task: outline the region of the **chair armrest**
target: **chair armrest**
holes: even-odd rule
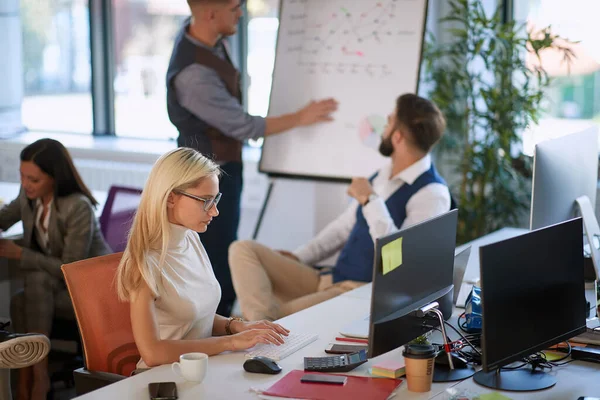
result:
[[[74,371],[73,371],[76,390],[76,394],[79,396],[101,388],[124,379],[128,377],[112,373],[93,371],[89,371],[84,368],[80,368]]]

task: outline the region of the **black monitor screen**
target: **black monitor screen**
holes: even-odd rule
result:
[[[457,211],[453,210],[442,215],[412,226],[378,240],[376,246],[376,256],[373,276],[372,319],[376,321],[386,317],[444,288],[451,286],[453,282],[454,253],[456,241]],[[394,242],[399,243],[398,251],[402,251],[402,264],[396,268],[386,273],[383,266],[385,256],[382,251],[386,246]]]
[[[439,324],[435,318],[427,322],[413,313],[421,307],[432,302],[437,302],[440,310],[446,319],[450,317],[452,312],[452,292],[454,257],[456,240],[457,210],[453,210],[446,213],[382,238],[376,240],[376,254],[374,263],[369,338],[369,356],[374,357],[403,345]]]
[[[483,366],[485,371],[501,367],[585,331],[586,321],[583,268],[582,219],[578,218],[480,248],[480,269],[483,315]]]

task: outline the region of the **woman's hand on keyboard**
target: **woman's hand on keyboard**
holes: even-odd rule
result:
[[[267,344],[273,344],[278,346],[284,343],[284,341],[280,334],[271,329],[250,329],[230,336],[232,347],[234,351],[241,350],[245,350],[251,348],[260,343]]]
[[[269,329],[275,331],[281,335],[288,336],[290,331],[282,326],[273,322],[266,320],[261,320],[257,321],[232,321],[231,328],[234,333],[237,333],[253,329]]]

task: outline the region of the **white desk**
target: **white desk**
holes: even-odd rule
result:
[[[326,356],[323,350],[328,343],[332,342],[342,326],[369,313],[371,285],[366,285],[353,291],[287,317],[279,321],[291,330],[314,332],[319,334],[319,339],[306,347],[279,362],[283,369],[282,373],[278,375],[251,374],[244,371],[242,365],[244,358],[243,353],[228,353],[209,358],[207,375],[202,385],[186,382],[171,371],[170,365],[164,365],[79,397],[82,400],[127,399],[138,400],[147,400],[148,396],[147,386],[149,382],[172,381],[177,383],[180,400],[217,399],[256,399],[260,397],[248,390],[252,387],[266,389],[288,372],[294,369],[303,369],[303,356]],[[553,370],[559,380],[554,389],[535,393],[508,393],[507,396],[516,399],[577,399],[577,396],[600,394],[599,365],[577,362]],[[408,392],[404,382],[398,389],[395,399],[447,399],[446,389],[453,387],[468,389],[475,393],[490,393],[488,389],[480,387],[469,379],[461,383],[434,383],[430,392],[421,394]],[[401,357],[400,349],[397,349],[371,360],[348,374],[368,376],[368,368],[375,363],[385,359]],[[455,337],[454,333],[449,333],[451,337]]]
[[[5,206],[19,196],[20,184],[11,182],[0,182],[0,200]],[[21,237],[23,233],[22,223],[17,223],[11,227],[6,231],[2,232],[2,238],[16,239]],[[108,193],[104,191],[92,191],[93,195],[99,203],[95,212],[96,216],[99,217],[102,211]]]
[[[576,361],[560,367],[556,367],[549,373],[557,378],[557,384],[553,387],[545,390],[534,392],[499,392],[514,400],[576,400],[581,396],[600,396],[600,364],[589,363]],[[453,387],[457,390],[466,390],[473,393],[490,393],[494,391],[479,386],[470,378]],[[438,395],[432,399],[444,399],[444,397]]]
[[[318,333],[319,337],[316,341],[279,362],[283,369],[282,373],[275,375],[252,374],[243,371],[244,354],[240,352],[219,355],[209,358],[207,375],[202,385],[186,382],[173,373],[169,364],[161,366],[79,397],[83,400],[118,399],[147,400],[148,395],[147,383],[161,381],[173,381],[177,383],[180,400],[193,399],[258,399],[257,395],[249,391],[251,387],[266,389],[290,371],[294,369],[303,369],[303,357],[308,356],[326,356],[323,350],[338,334],[339,329],[346,324],[364,316],[369,313],[370,301],[355,293],[348,293],[282,319],[280,323],[294,331],[304,331]],[[404,383],[397,391],[402,394],[401,398],[420,399],[428,399],[443,392],[451,384],[434,384],[431,393],[417,394],[408,392]],[[366,376],[374,361],[369,361],[348,374]],[[379,361],[393,357],[401,357],[399,348],[372,360]]]

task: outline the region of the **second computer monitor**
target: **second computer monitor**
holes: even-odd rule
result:
[[[536,145],[534,154],[533,183],[531,205],[530,229],[533,230],[568,220],[575,216],[575,200],[581,196],[588,196],[593,208],[595,206],[598,175],[598,133],[596,127],[592,127],[584,131],[542,142]]]
[[[578,218],[540,229],[511,239],[480,247],[481,296],[483,324],[482,340],[483,370],[474,377],[476,382],[493,388],[511,390],[536,390],[554,384],[553,378],[533,369],[499,370],[504,366],[584,332],[586,328],[586,304],[584,295],[582,219]]]
[[[436,300],[440,305],[440,309],[446,319],[451,316],[453,299],[452,294],[454,255],[456,241],[457,209],[385,237],[376,240],[375,263],[374,261],[369,337],[369,357],[373,357],[401,346],[430,330],[439,324],[436,319],[427,320],[417,317],[414,311]]]

